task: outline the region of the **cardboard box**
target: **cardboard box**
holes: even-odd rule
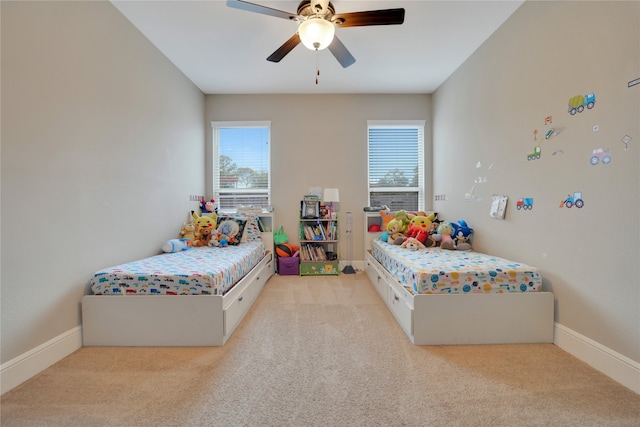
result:
[[[278,273],[281,275],[299,275],[299,257],[278,257]]]

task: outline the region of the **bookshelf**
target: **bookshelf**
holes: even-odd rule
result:
[[[319,275],[339,275],[338,241],[338,221],[335,219],[314,219],[300,218],[299,228],[300,252],[300,276]]]

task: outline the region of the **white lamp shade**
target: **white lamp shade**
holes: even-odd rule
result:
[[[327,48],[332,42],[335,32],[335,28],[332,23],[322,18],[309,18],[299,24],[298,33],[303,44],[310,50],[321,50]]]
[[[326,188],[324,189],[323,200],[325,202],[339,202],[339,190],[336,188]]]

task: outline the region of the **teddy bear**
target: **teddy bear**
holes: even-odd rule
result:
[[[214,228],[207,226],[205,226],[200,228],[199,238],[194,242],[194,246],[200,247],[205,246],[209,246],[211,241],[213,237],[213,233],[217,231],[213,229]]]
[[[180,232],[181,238],[191,240],[192,242],[196,240],[195,235],[195,225],[192,223],[186,223],[182,225],[182,228]]]

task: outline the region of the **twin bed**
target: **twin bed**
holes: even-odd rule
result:
[[[552,293],[542,291],[542,276],[534,267],[497,257],[470,251],[460,251],[431,248],[413,251],[375,239],[365,257],[366,272],[371,282],[411,342],[417,345],[486,344],[519,343],[553,343],[554,298]]]
[[[249,241],[225,247],[196,247],[180,252],[163,254],[101,270],[94,275],[90,282],[93,295],[85,295],[82,300],[83,332],[83,346],[219,346],[225,344],[274,272],[274,264],[272,252],[266,249],[261,239],[257,236]]]
[[[82,300],[84,346],[219,346],[225,344],[274,272],[273,252],[267,250],[259,237],[254,233],[254,237],[235,246],[191,248],[185,251],[160,255],[100,270],[91,278],[92,295],[85,295]],[[488,344],[511,343],[553,343],[554,298],[552,293],[542,291],[542,277],[536,269],[524,264],[480,253],[432,248],[413,251],[375,239],[365,254],[365,270],[372,284],[412,343],[417,345]]]

